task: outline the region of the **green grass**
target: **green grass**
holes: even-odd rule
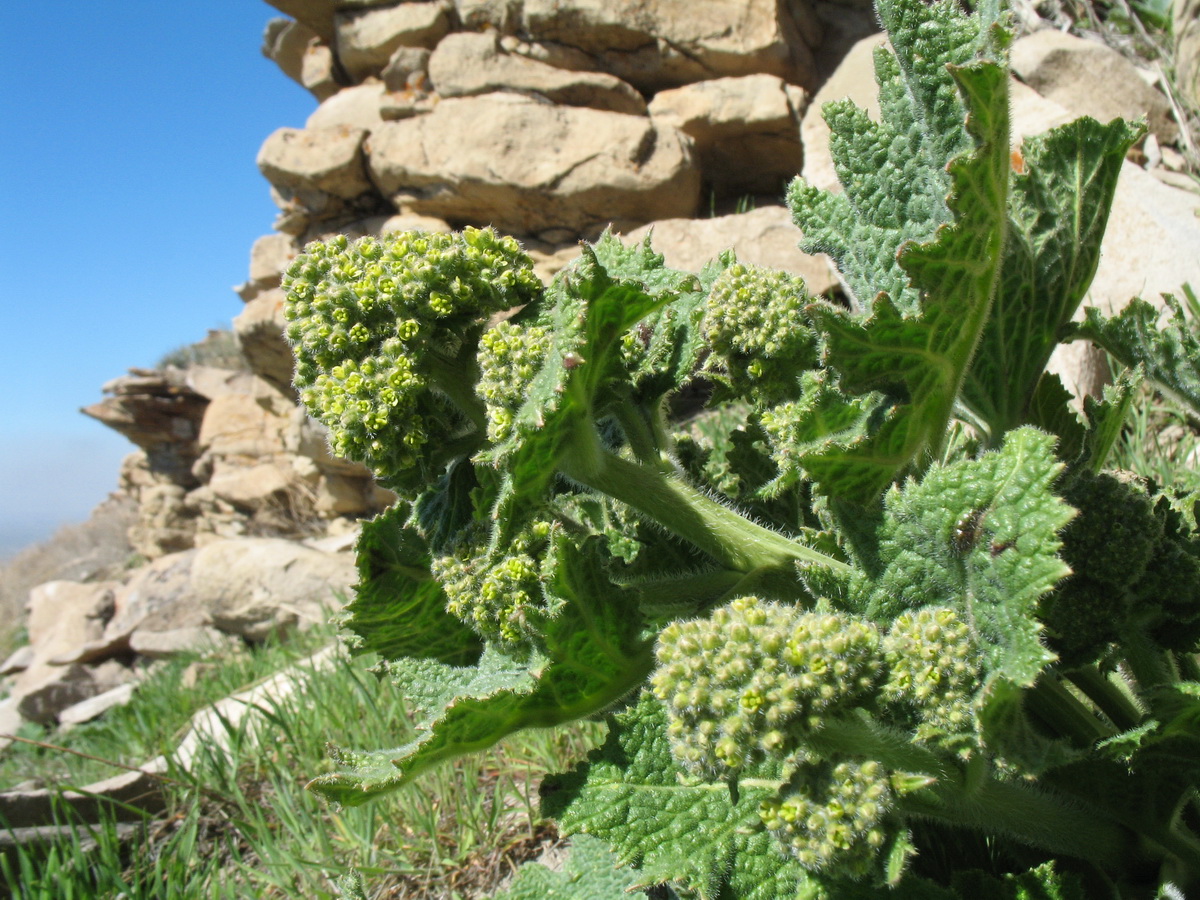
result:
[[[357,808],[335,809],[304,788],[309,778],[333,768],[324,750],[328,742],[367,747],[399,746],[411,738],[407,709],[397,691],[369,671],[370,659],[353,659],[340,649],[332,667],[305,677],[301,663],[300,690],[258,707],[258,744],[250,737],[251,719],[227,727],[231,750],[203,752],[188,772],[170,770],[168,815],[144,822],[136,839],[121,842],[111,821],[94,832],[97,848],[83,852],[84,830],[48,848],[32,849],[0,858],[0,881],[11,884],[16,898],[106,898],[336,898],[335,879],[355,868],[363,873],[371,898],[469,898],[489,895],[499,879],[556,835],[537,815],[537,785],[545,772],[561,770],[600,740],[600,726],[520,733],[494,749],[429,773],[407,789]],[[133,727],[138,753],[171,733],[183,699],[164,670],[157,688],[139,692],[133,705],[110,715],[113,723],[68,733],[61,740],[81,752],[129,756],[129,749],[118,746],[121,727]],[[55,769],[76,778],[93,775],[96,763],[32,748],[12,754],[25,757],[22,771]],[[282,654],[312,648],[299,645],[258,651],[278,665]],[[235,658],[229,672],[245,663]],[[222,671],[224,683],[236,678]]]

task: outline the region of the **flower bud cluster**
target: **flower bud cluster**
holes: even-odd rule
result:
[[[817,363],[817,338],[805,320],[804,309],[810,298],[802,278],[788,273],[739,263],[735,263],[723,271],[714,282],[707,300],[702,323],[702,332],[711,352],[707,366],[740,393],[755,392],[755,399],[767,402],[796,394],[795,380],[800,372]]]
[[[882,643],[888,674],[882,688],[882,697],[903,704],[918,718],[915,736],[918,741],[953,745],[961,742],[963,736],[976,734],[975,699],[982,677],[978,649],[966,624],[954,609],[947,607],[927,607],[901,613],[893,622]]]
[[[551,335],[548,329],[538,326],[521,327],[509,321],[502,321],[481,336],[478,360],[481,374],[476,391],[486,404],[488,439],[494,442],[502,442],[512,434],[516,413],[528,398],[532,380],[542,366],[551,343]]]
[[[462,345],[464,332],[491,314],[532,300],[543,288],[532,270],[532,262],[513,238],[500,238],[492,229],[470,229],[454,234],[411,232],[350,242],[343,236],[309,245],[285,272],[287,334],[296,357],[295,385],[310,412],[329,427],[336,453],[364,463],[386,480],[416,465],[436,423],[445,419],[448,401],[430,389],[438,387],[435,356],[451,361]]]
[[[759,813],[764,824],[805,869],[816,872],[826,870],[856,879],[869,874],[878,851],[888,837],[886,818],[893,797],[888,777],[879,763],[869,760],[864,762],[845,761],[803,767],[792,780],[799,788],[761,805]]]
[[[668,733],[674,755],[689,769],[720,774],[766,758],[775,758],[795,750],[804,731],[817,728],[831,712],[852,704],[871,692],[880,673],[880,635],[871,623],[832,612],[806,612],[797,607],[768,603],[748,595],[714,611],[708,619],[673,623],[662,631],[657,650],[658,667],[651,681],[654,694],[666,704],[669,718]]]
[[[435,559],[431,568],[447,597],[447,610],[485,638],[519,644],[534,634],[547,605],[542,588],[540,556],[548,545],[550,526],[547,522],[536,522],[523,534],[513,541],[504,555],[470,555],[474,547],[466,546],[459,553],[446,555]]]

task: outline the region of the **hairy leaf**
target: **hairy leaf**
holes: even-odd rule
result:
[[[887,567],[872,589],[868,605],[869,615],[887,621],[904,609],[934,604],[954,605],[971,628],[989,675],[1021,685],[1032,684],[1043,666],[1054,657],[1039,641],[1041,626],[1033,614],[1037,600],[1070,572],[1057,555],[1059,531],[1074,513],[1050,488],[1061,468],[1053,454],[1053,438],[1030,427],[1010,432],[1001,449],[971,460],[931,468],[920,482],[911,482],[887,495],[879,552]]]
[[[976,360],[963,387],[963,400],[997,438],[1009,429],[1027,423],[1030,400],[1059,337],[1062,327],[1071,320],[1090,284],[1099,261],[1100,249],[1118,177],[1127,151],[1145,130],[1118,119],[1106,125],[1085,117],[1025,141],[1017,171],[1011,178],[1008,208],[1010,224],[994,307],[981,339]]]
[[[849,231],[849,245],[862,248],[860,298],[871,298],[869,319],[825,305],[811,307],[816,326],[826,334],[828,362],[842,375],[842,390],[858,393],[879,390],[896,399],[897,410],[873,434],[842,451],[804,457],[799,462],[827,495],[866,505],[922,452],[938,453],[961,386],[989,314],[1007,228],[1006,202],[1009,160],[1007,74],[999,64],[969,60],[993,50],[993,38],[980,31],[981,19],[966,19],[953,3],[880,5],[881,18],[890,25],[898,59],[889,63],[887,53],[877,54],[884,123],[872,129],[860,113],[843,122],[831,115],[831,127],[849,132],[844,152],[870,171],[839,173],[851,197],[859,184],[912,185],[914,193],[902,208],[878,199],[881,211],[831,208],[838,205],[797,183],[789,196],[798,224],[811,234],[813,224]],[[895,147],[911,170],[895,170],[884,161]],[[895,268],[886,267],[894,254]]]
[[[734,898],[741,900],[794,900],[815,892],[798,863],[784,856],[774,838],[762,828],[758,804],[774,796],[783,782],[777,777],[742,777],[739,781],[711,783],[687,777],[672,758],[666,734],[666,713],[660,704],[645,692],[637,706],[613,717],[608,740],[581,765],[565,775],[548,778],[542,786],[543,813],[559,818],[564,832],[596,835],[611,845],[622,863],[639,868],[638,887],[678,881],[703,899]]]
[[[505,736],[523,728],[551,726],[598,712],[636,688],[652,669],[652,642],[643,638],[636,592],[611,584],[604,571],[599,538],[591,538],[580,549],[560,538],[557,546],[558,565],[548,590],[565,601],[561,614],[547,624],[544,650],[528,659],[517,659],[489,644],[476,667],[458,668],[426,659],[401,659],[388,665],[390,675],[409,701],[424,713],[422,731],[413,742],[397,749],[364,753],[338,752],[338,760],[351,771],[316,778],[310,786],[330,799],[352,806],[403,785],[421,772],[449,758],[488,748]]]
[[[1139,298],[1132,301],[1115,317],[1107,318],[1095,308],[1087,308],[1084,322],[1076,325],[1070,333],[1069,338],[1086,338],[1101,347],[1127,367],[1143,366],[1147,377],[1161,389],[1185,405],[1196,415],[1200,415],[1200,343],[1195,324],[1188,321],[1179,302],[1171,295],[1163,295],[1169,316],[1163,326],[1158,325],[1162,312],[1151,304]]]
[[[527,863],[520,868],[508,889],[494,896],[492,900],[623,900],[627,898],[645,898],[645,893],[634,889],[637,874],[630,869],[617,869],[615,857],[601,840],[587,835],[577,835],[571,842],[570,851],[561,870],[555,871],[537,862]]]
[[[426,541],[416,529],[408,524],[412,512],[409,504],[401,502],[363,526],[357,545],[359,578],[355,599],[347,604],[345,626],[358,637],[354,642],[355,653],[376,653],[388,661],[409,657],[438,660],[449,665],[471,665],[479,656],[482,646],[474,633],[446,611],[446,596],[430,572],[431,554]]]

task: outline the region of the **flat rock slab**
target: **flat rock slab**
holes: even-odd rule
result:
[[[503,232],[532,236],[549,229],[566,230],[582,235],[597,234],[609,222],[626,229],[657,219],[693,215],[699,203],[700,175],[693,164],[690,140],[673,128],[655,126],[649,118],[576,107],[559,106],[517,94],[498,93],[443,101],[429,114],[383,125],[368,140],[371,176],[381,191],[400,208],[457,223],[490,223]]]
[[[599,67],[648,92],[710,78],[765,72],[808,87],[816,80],[811,48],[820,40],[821,27],[806,0],[703,0],[510,0],[456,0],[460,18],[473,31],[490,26],[505,33],[518,33],[532,40],[574,48],[596,59]]]

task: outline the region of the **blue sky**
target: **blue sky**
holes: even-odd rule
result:
[[[0,557],[52,533],[59,525],[81,521],[115,487],[121,458],[134,449],[124,438],[77,412],[101,398],[100,385],[132,366],[150,366],[169,350],[202,338],[209,328],[226,327],[243,306],[230,287],[246,279],[250,245],[269,230],[276,210],[253,160],[263,140],[278,126],[301,127],[316,101],[259,52],[263,28],[278,12],[261,0],[126,0],[122,2],[8,3],[0,39],[0,302],[7,333],[0,369],[6,390],[0,426]]]

